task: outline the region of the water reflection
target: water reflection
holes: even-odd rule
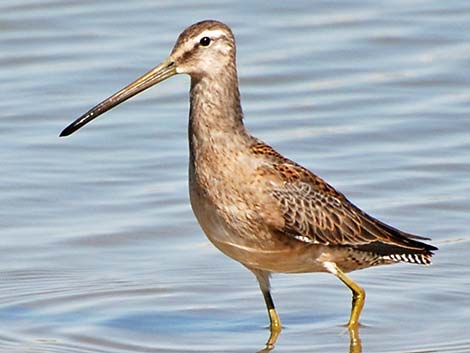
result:
[[[246,122],[253,133],[328,180],[360,206],[398,226],[430,236],[442,250],[431,268],[379,268],[353,274],[373,298],[366,307],[363,319],[373,327],[359,328],[365,352],[381,352],[392,345],[395,352],[470,352],[469,278],[470,150],[470,83],[469,57],[470,9],[466,1],[411,1],[317,2],[313,7],[311,1],[253,2],[231,1],[206,3],[139,0],[125,3],[107,0],[74,2],[17,0],[0,2],[1,81],[9,84],[2,92],[0,130],[2,136],[0,186],[1,217],[0,272],[0,352],[88,353],[95,352],[245,352],[260,349],[269,336],[253,322],[265,323],[266,315],[252,276],[213,250],[204,238],[190,211],[187,193],[187,78],[176,78],[114,113],[113,124],[104,121],[66,145],[56,137],[62,127],[81,110],[146,70],[167,55],[177,33],[190,23],[209,17],[229,23],[237,34],[239,72]],[[336,353],[361,350],[359,331],[339,336],[349,300],[335,279],[317,274],[276,279],[274,288],[285,322],[292,326],[283,331],[273,351]],[[320,307],[305,312],[311,297],[326,298]]]
[[[359,333],[359,328],[355,327],[357,328],[350,328],[348,329],[350,338],[350,343],[349,352],[352,353],[361,353],[362,351],[362,344],[361,339]]]
[[[270,334],[268,339],[263,349],[258,352],[260,353],[269,352],[275,348],[275,345],[281,333],[281,331],[276,331],[270,330]]]
[[[350,340],[349,347],[349,353],[362,353],[362,342],[359,333],[359,328],[357,327],[355,328],[347,328]],[[282,331],[275,332],[271,331],[268,339],[264,347],[256,353],[264,353],[271,352],[275,347],[275,345]]]

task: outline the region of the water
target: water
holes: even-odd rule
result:
[[[440,249],[431,268],[400,265],[365,270],[351,274],[368,292],[360,333],[364,352],[470,352],[470,234],[468,230],[470,181],[470,7],[466,1],[313,2],[192,2],[181,2],[5,1],[0,4],[1,165],[0,182],[0,352],[253,352],[262,348],[268,336],[265,306],[253,275],[215,250],[204,237],[191,212],[187,192],[187,152],[188,77],[173,78],[116,109],[68,139],[58,139],[57,134],[76,117],[165,58],[180,31],[193,22],[207,18],[221,19],[232,27],[238,40],[238,63],[246,122],[251,132],[322,176],[368,212],[404,230],[429,236]],[[277,352],[349,352],[349,338],[342,325],[349,317],[350,293],[335,277],[322,274],[274,275],[273,295],[285,327],[276,347]]]

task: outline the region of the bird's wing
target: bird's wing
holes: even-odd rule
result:
[[[276,201],[284,220],[282,228],[277,230],[302,242],[309,243],[331,245],[347,245],[358,246],[379,243],[387,243],[411,249],[421,249],[423,244],[411,239],[427,239],[402,232],[368,215],[350,202],[346,197],[320,178],[301,166],[285,158],[267,145],[263,145],[258,147],[269,162],[260,167],[264,174],[269,173],[271,177],[270,180],[269,193]]]

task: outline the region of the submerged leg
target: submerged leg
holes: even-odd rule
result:
[[[250,269],[255,275],[259,283],[260,288],[263,294],[267,309],[270,320],[270,336],[266,344],[265,351],[271,350],[274,346],[280,334],[282,328],[281,324],[280,319],[275,308],[270,292],[270,288],[269,273],[264,271],[258,270]]]
[[[338,268],[336,264],[332,262],[325,262],[324,265],[327,270],[337,276],[352,292],[352,306],[350,318],[347,326],[351,329],[357,329],[359,322],[359,317],[363,308],[365,299],[365,291],[342,271]]]

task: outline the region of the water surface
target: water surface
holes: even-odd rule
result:
[[[0,211],[0,352],[253,352],[262,348],[268,334],[264,304],[254,277],[240,265],[226,258],[209,244],[192,215],[187,194],[187,147],[188,77],[175,77],[119,107],[70,138],[58,139],[58,133],[73,119],[165,58],[180,31],[195,21],[212,17],[230,24],[237,38],[239,74],[246,124],[251,131],[284,154],[320,174],[364,210],[404,230],[432,237],[439,251],[431,268],[400,265],[365,270],[351,274],[368,292],[360,333],[364,352],[470,352],[470,235],[468,228],[470,209],[470,7],[465,1],[313,2],[204,2],[20,1],[0,4],[0,79],[2,90],[0,101]],[[349,352],[349,338],[343,326],[349,315],[350,293],[336,278],[324,274],[274,275],[272,293],[285,326],[275,352]]]

